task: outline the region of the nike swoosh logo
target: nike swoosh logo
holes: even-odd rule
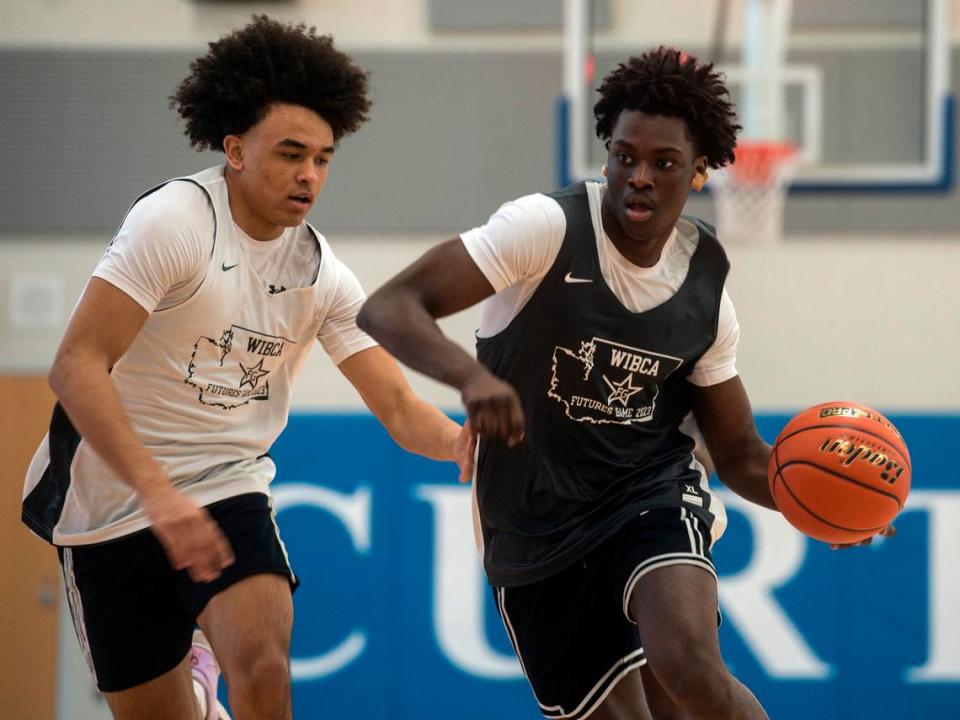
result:
[[[592,279],[586,278],[580,278],[574,277],[569,271],[564,277],[564,281],[567,283],[592,283]]]
[[[237,264],[228,265],[224,262],[222,265],[222,271],[228,271],[238,266],[237,265]]]

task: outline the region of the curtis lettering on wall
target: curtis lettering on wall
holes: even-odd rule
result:
[[[302,586],[297,592],[292,666],[296,706],[306,715],[409,718],[436,717],[535,717],[536,708],[498,617],[474,548],[469,488],[456,483],[455,467],[413,457],[396,448],[373,419],[365,416],[295,415],[272,453],[280,469],[274,491],[278,522]],[[781,720],[934,717],[960,702],[960,615],[956,611],[960,577],[951,567],[960,546],[960,478],[954,468],[940,466],[939,444],[960,432],[960,417],[894,417],[910,446],[916,486],[898,523],[898,536],[866,548],[837,552],[800,535],[778,516],[723,491],[730,519],[729,530],[713,550],[721,577],[722,647],[730,666],[761,696],[773,715]],[[771,439],[786,421],[785,417],[759,417],[760,432]]]

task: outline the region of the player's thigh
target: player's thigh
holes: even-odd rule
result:
[[[675,564],[657,568],[637,580],[630,597],[630,613],[637,625],[648,662],[652,670],[666,687],[670,687],[672,679],[666,675],[685,669],[693,673],[697,667],[722,665],[717,633],[718,601],[716,576],[702,566],[693,564]]]
[[[298,582],[290,567],[275,519],[270,498],[262,493],[251,493],[230,498],[207,506],[210,515],[218,524],[233,549],[235,560],[214,582],[191,584],[183,589],[185,604],[195,610],[195,617],[211,643],[220,665],[228,681],[244,676],[236,672],[250,666],[250,661],[262,662],[288,656],[292,619],[292,592]]]
[[[228,683],[235,679],[243,677],[262,660],[288,658],[293,618],[292,594],[289,579],[285,576],[273,572],[247,576],[212,597],[198,618],[198,622],[209,640]]]
[[[186,583],[180,588],[182,604],[189,609],[209,640],[231,691],[247,686],[250,682],[262,684],[273,680],[284,684],[289,681],[288,660],[293,611],[292,592],[299,583],[291,568],[275,519],[271,497],[262,493],[249,493],[228,498],[205,506],[232,547],[235,560],[211,583]]]
[[[646,710],[656,720],[681,720],[686,717],[651,670],[651,646],[658,655],[659,665],[664,666],[662,638],[643,627],[637,620],[638,597],[649,603],[651,592],[658,593],[660,573],[675,568],[687,568],[678,574],[685,576],[688,569],[700,573],[714,582],[713,592],[709,601],[711,622],[710,629],[714,634],[718,617],[716,599],[715,572],[710,551],[711,540],[709,519],[684,506],[669,506],[646,511],[625,525],[607,545],[605,555],[608,561],[610,577],[621,590],[623,617],[635,625],[644,651],[645,663],[637,670],[638,678],[633,684],[643,688]],[[687,593],[668,580],[666,586],[668,603]],[[667,637],[677,629],[670,621],[657,628],[668,630]]]
[[[171,670],[158,677],[127,690],[103,693],[112,714],[116,720],[199,720],[199,710],[193,690],[189,655],[181,663]]]

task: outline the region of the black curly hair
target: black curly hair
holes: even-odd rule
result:
[[[263,119],[271,104],[279,102],[303,106],[315,112],[330,124],[336,141],[358,129],[367,119],[371,103],[368,97],[368,73],[356,66],[351,58],[335,48],[331,35],[317,35],[316,28],[303,25],[283,24],[264,15],[255,15],[249,24],[209,44],[209,52],[191,63],[189,76],[182,81],[170,101],[186,124],[186,133],[195,149],[221,150],[225,135],[241,134]]]
[[[648,114],[676,117],[684,120],[694,140],[697,155],[706,155],[708,166],[718,168],[733,161],[737,133],[741,128],[736,122],[736,114],[722,75],[714,70],[713,63],[701,63],[694,57],[675,49],[661,46],[638,57],[631,57],[606,76],[598,91],[601,97],[594,107],[597,136],[608,141],[622,110],[637,110]]]

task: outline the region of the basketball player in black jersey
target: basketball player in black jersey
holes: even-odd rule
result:
[[[688,410],[694,413],[720,477],[734,491],[756,504],[775,509],[767,484],[768,445],[758,435],[745,388],[729,362],[720,376],[701,368],[721,342],[728,261],[710,225],[680,216],[690,189],[701,189],[709,170],[733,161],[738,124],[722,78],[711,66],[672,49],[662,48],[628,60],[604,79],[595,109],[598,135],[607,142],[606,185],[581,183],[548,196],[532,196],[505,207],[478,233],[488,235],[518,214],[516,243],[525,243],[523,257],[563,225],[562,239],[511,318],[491,334],[479,333],[478,362],[444,336],[434,321],[495,295],[509,301],[516,277],[497,281],[470,233],[437,246],[371,296],[357,321],[404,363],[460,390],[471,424],[480,437],[476,486],[484,545],[484,563],[503,621],[545,718],[651,718],[754,719],[767,717],[756,698],[726,668],[719,649],[717,580],[709,550],[724,515],[692,453],[693,440],[678,429]],[[634,310],[616,283],[633,284],[641,296],[645,277],[679,257],[679,276],[666,293]],[[614,261],[603,261],[604,243],[612,243]],[[532,282],[520,268],[518,284]]]

